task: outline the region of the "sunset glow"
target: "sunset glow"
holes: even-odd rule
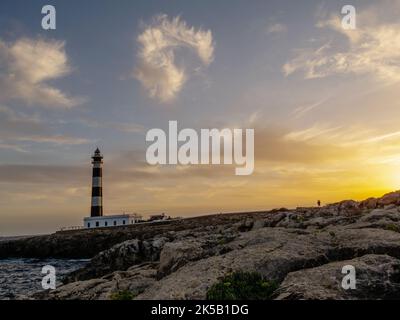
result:
[[[122,0],[117,8],[109,1],[94,9],[88,2],[76,10],[77,4],[69,1],[53,1],[59,18],[56,31],[42,30],[39,23],[41,1],[30,1],[25,11],[18,10],[22,1],[2,1],[0,15],[0,235],[33,234],[50,232],[64,226],[79,225],[90,210],[91,174],[90,157],[96,147],[100,147],[104,155],[103,192],[105,213],[137,212],[145,216],[161,212],[184,217],[205,214],[315,205],[318,199],[324,204],[346,199],[362,200],[400,189],[400,20],[400,1],[353,1],[358,9],[356,30],[346,30],[340,27],[342,1],[309,1],[300,7],[290,1],[239,1],[199,2],[195,6],[181,0],[175,5],[136,3]],[[254,129],[255,157],[254,172],[248,176],[234,175],[235,165],[178,165],[152,166],[146,162],[146,133],[154,127],[167,131],[169,120],[177,121],[181,129],[243,128]]]

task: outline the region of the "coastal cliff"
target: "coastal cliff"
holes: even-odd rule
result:
[[[9,258],[54,258],[77,259],[91,258],[100,252],[110,248],[114,245],[130,239],[139,239],[143,240],[152,238],[158,235],[174,231],[179,231],[214,225],[239,222],[247,216],[251,216],[255,213],[222,214],[212,215],[183,219],[160,221],[152,223],[143,223],[131,225],[114,227],[65,231],[47,235],[25,237],[18,239],[6,240],[0,241],[0,259]]]
[[[299,208],[293,210],[283,209],[261,212],[208,216],[169,222],[164,224],[144,225],[118,230],[98,230],[84,235],[84,241],[91,242],[101,238],[104,244],[95,246],[90,253],[94,255],[88,265],[68,275],[64,280],[64,285],[52,291],[35,294],[34,299],[115,299],[123,295],[133,299],[206,299],[212,287],[224,280],[227,276],[240,272],[257,274],[270,283],[276,283],[276,288],[270,298],[277,299],[400,299],[400,192],[394,192],[379,198],[371,198],[360,202],[349,200],[321,207]],[[357,290],[345,290],[340,286],[343,278],[342,269],[344,265],[353,265],[357,273]],[[57,234],[52,237],[80,238],[85,233],[77,232],[69,234]],[[32,246],[32,239],[24,239]],[[89,251],[81,251],[89,256]],[[0,251],[4,255],[4,247]]]

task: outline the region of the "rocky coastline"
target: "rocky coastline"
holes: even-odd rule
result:
[[[271,211],[213,215],[172,221],[158,224],[130,226],[125,228],[117,228],[70,232],[0,243],[0,257],[23,255],[32,255],[75,258],[92,258],[88,265],[67,275],[62,285],[55,290],[33,294],[32,299],[114,299],[120,292],[129,293],[129,299],[206,299],[208,290],[226,276],[236,272],[254,272],[279,285],[271,298],[280,300],[291,299],[400,299],[400,190],[378,198],[372,198],[362,201],[347,200],[321,207],[298,208],[290,210],[284,208]],[[341,271],[344,265],[353,265],[357,271],[357,290],[344,290],[341,286],[343,275]]]

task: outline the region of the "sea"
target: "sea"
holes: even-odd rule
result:
[[[81,260],[47,259],[0,259],[0,300],[28,299],[30,295],[43,290],[42,285],[42,279],[47,275],[41,272],[44,266],[51,266],[55,268],[56,276],[56,286],[61,285],[61,280],[65,275],[86,265],[90,260]]]

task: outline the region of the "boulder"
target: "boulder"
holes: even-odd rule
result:
[[[171,273],[176,271],[190,261],[196,261],[208,257],[229,251],[227,244],[234,240],[238,234],[227,232],[222,233],[214,233],[202,235],[200,234],[189,238],[167,243],[164,246],[161,252],[160,256],[158,272],[158,277],[160,278]]]
[[[360,208],[365,209],[374,209],[376,208],[378,203],[378,199],[376,198],[370,197],[372,198],[369,198],[360,202]]]
[[[362,216],[359,220],[359,222],[375,222],[384,220],[385,221],[400,222],[400,212],[396,209],[398,208],[394,208],[390,209],[377,209],[373,210],[369,213]]]
[[[265,218],[265,222],[264,226],[267,227],[273,227],[277,226],[277,224],[286,218],[288,214],[288,212],[278,212],[269,215]]]
[[[340,202],[339,201],[338,207],[339,211],[343,214],[350,215],[356,215],[361,213],[362,212],[357,201],[351,200],[345,200]]]
[[[113,299],[113,295],[123,292],[128,292],[134,297],[139,294],[156,281],[156,270],[152,264],[146,264],[148,265],[137,266],[130,268],[126,271],[118,272],[113,273],[101,278],[82,281],[78,281],[61,286],[55,290],[42,292],[34,295],[34,298],[38,299],[55,300],[106,300]]]
[[[163,237],[157,237],[148,241],[144,241],[136,239],[125,241],[116,245],[109,249],[101,252],[92,259],[88,265],[81,269],[74,271],[65,278],[63,282],[67,283],[79,280],[85,280],[103,276],[116,270],[127,270],[129,267],[147,262],[153,262],[159,260],[160,252],[168,239]]]
[[[400,260],[387,255],[367,255],[354,259],[329,263],[321,266],[289,273],[278,290],[278,300],[296,299],[317,300],[324,300],[331,299],[335,300],[352,299],[399,299],[400,295]],[[352,265],[356,271],[356,288],[345,290],[342,286],[342,281],[345,274],[342,274],[342,268],[347,265]]]
[[[263,219],[256,219],[253,224],[252,230],[254,230],[258,229],[263,228],[266,226],[265,220]]]
[[[381,207],[392,204],[399,205],[400,203],[400,191],[397,191],[393,192],[386,194],[380,198],[378,200],[378,206],[382,206]]]

